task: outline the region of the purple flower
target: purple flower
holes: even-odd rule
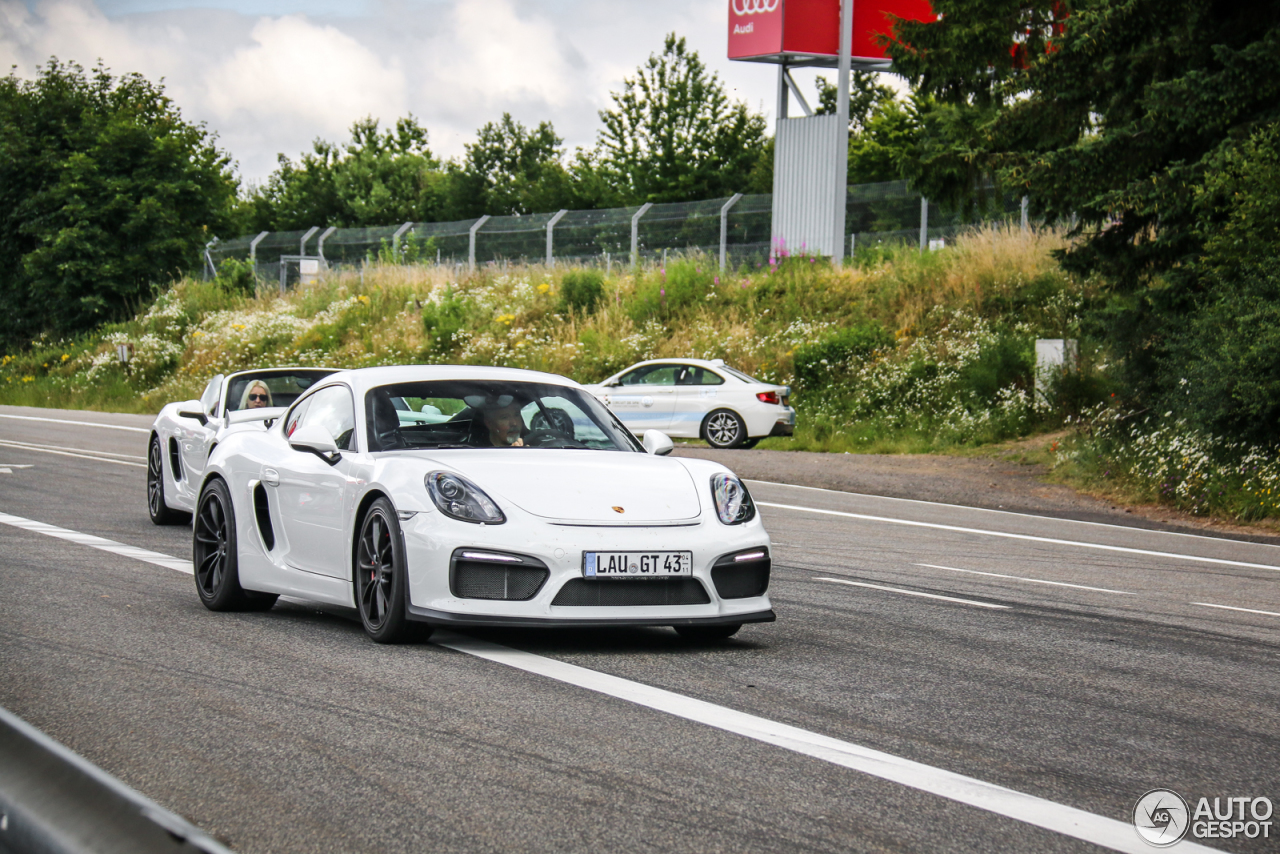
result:
[[[665,288],[661,288],[660,291],[660,295],[665,297]]]

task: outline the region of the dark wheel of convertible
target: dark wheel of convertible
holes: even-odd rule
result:
[[[410,623],[407,613],[407,564],[397,515],[392,504],[386,498],[378,498],[370,507],[361,524],[354,569],[357,607],[365,632],[377,643],[392,644],[414,639],[425,639],[431,628]]]
[[[725,409],[718,409],[711,412],[704,421],[702,431],[704,439],[714,448],[723,449],[739,448],[748,438],[746,426],[742,419],[735,412]]]
[[[737,633],[743,624],[720,624],[718,625],[678,625],[673,627],[683,640],[695,643],[709,643],[728,639]]]
[[[219,478],[209,482],[202,491],[195,516],[193,543],[193,564],[197,591],[202,603],[209,609],[215,611],[246,610],[267,610],[276,602],[277,595],[246,591],[240,586],[238,574],[238,554],[234,510],[227,484]]]
[[[153,436],[150,443],[147,471],[147,495],[149,515],[152,522],[157,525],[169,525],[189,522],[191,518],[190,514],[169,508],[165,502],[164,494],[163,454],[158,436]]]

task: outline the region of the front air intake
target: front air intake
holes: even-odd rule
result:
[[[556,606],[594,607],[692,605],[710,604],[710,599],[703,585],[696,578],[637,579],[627,578],[592,580],[579,578],[571,579],[561,587],[552,603]]]
[[[771,571],[771,560],[767,549],[757,548],[723,556],[716,560],[711,571],[712,580],[721,599],[737,599],[763,596],[767,590]]]
[[[453,595],[459,598],[510,601],[527,601],[536,595],[549,576],[549,569],[535,558],[486,550],[458,549],[452,555],[450,570],[450,588]]]

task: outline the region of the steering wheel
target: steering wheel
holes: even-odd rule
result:
[[[572,447],[587,448],[585,444],[557,429],[538,429],[530,432],[523,437],[523,443],[530,447],[540,447],[545,441],[554,439],[558,443],[570,443]]]
[[[408,449],[410,446],[401,433],[399,426],[374,433],[383,450],[402,449]]]

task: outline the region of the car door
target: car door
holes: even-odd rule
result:
[[[670,426],[675,399],[675,383],[678,366],[669,364],[642,365],[621,375],[618,385],[607,390],[608,405],[631,431],[638,435],[649,429],[667,430]]]
[[[206,415],[207,423],[201,425],[197,419],[181,418],[182,430],[177,438],[183,469],[183,483],[193,496],[200,482],[200,476],[204,470],[212,444],[222,423],[221,419],[220,400],[224,389],[223,376],[218,374],[206,386],[200,398],[200,411]]]
[[[294,569],[336,577],[346,577],[350,570],[346,552],[346,525],[351,497],[347,480],[353,464],[345,455],[332,465],[314,453],[286,446],[281,459],[262,474],[264,483],[275,481],[276,504],[287,544],[284,561]],[[341,450],[355,451],[354,406],[350,390],[343,385],[325,387],[301,401],[286,417],[286,437],[302,426],[319,425],[328,430]]]
[[[676,437],[699,438],[703,419],[712,410],[724,404],[720,397],[720,391],[724,384],[724,379],[713,371],[697,365],[680,365],[676,375],[676,380],[673,412],[669,434]]]

